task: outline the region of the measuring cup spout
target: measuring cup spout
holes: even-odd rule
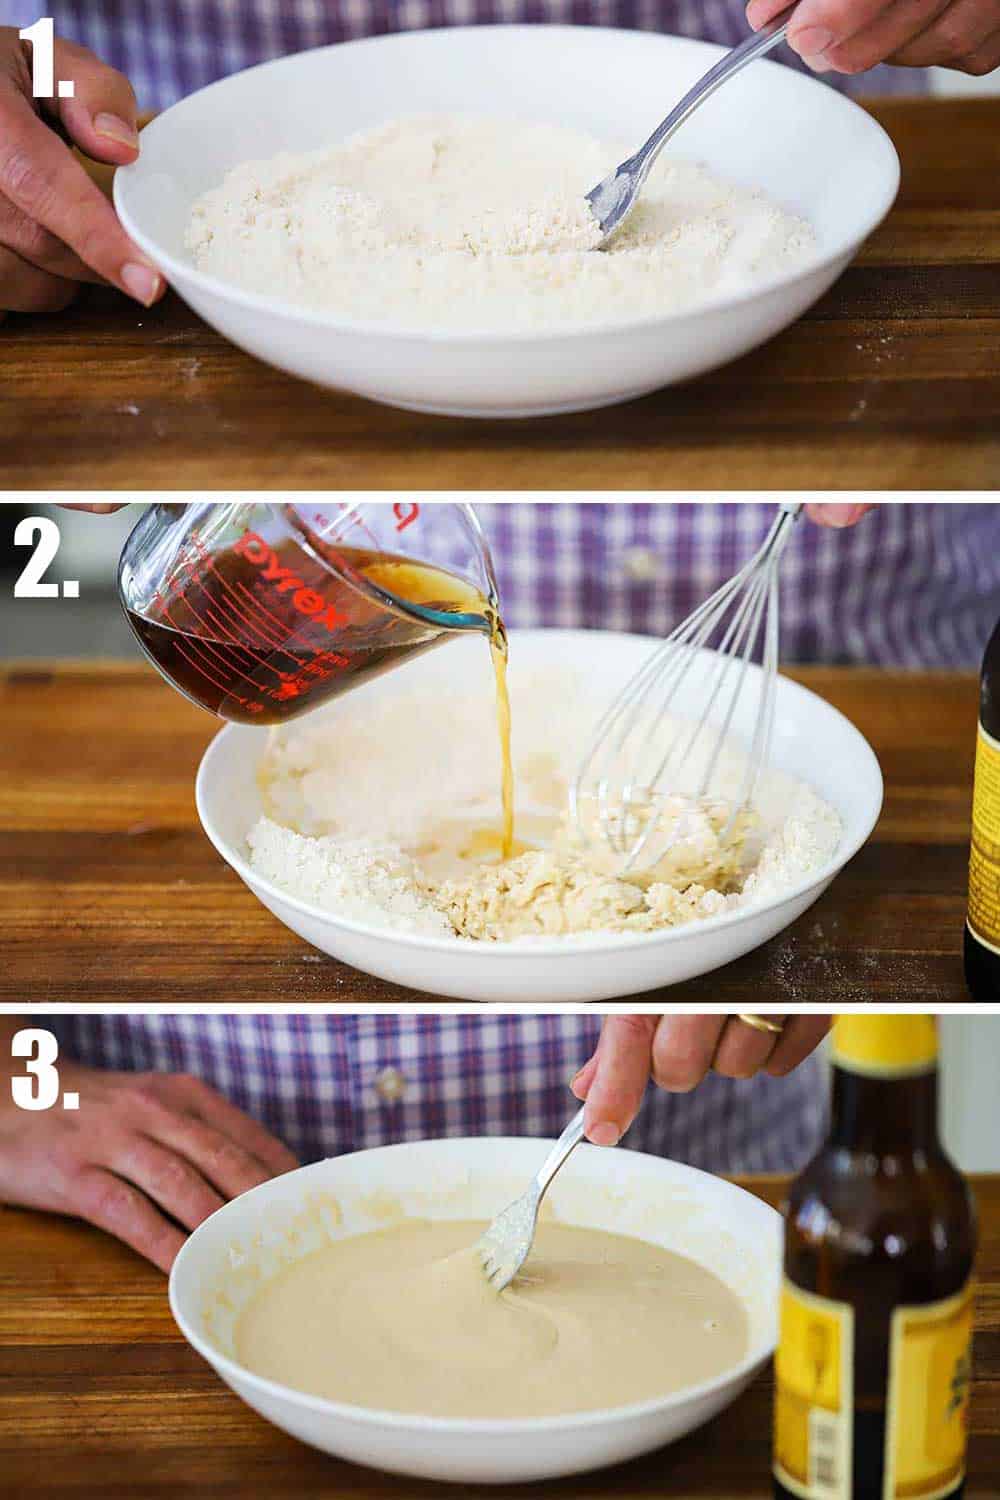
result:
[[[438,631],[474,631],[494,635],[499,614],[499,594],[491,551],[473,505],[464,502],[342,502],[337,506],[311,507],[300,504],[287,504],[288,522],[309,546],[352,586],[371,595],[384,608],[424,622]]]

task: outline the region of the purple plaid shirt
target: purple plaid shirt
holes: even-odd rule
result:
[[[471,1133],[556,1134],[574,1107],[566,1081],[591,1053],[599,1031],[599,1015],[494,1015],[484,1008],[473,1015],[281,1015],[61,1017],[55,1024],[69,1053],[98,1067],[183,1070],[200,1075],[266,1124],[305,1160],[406,1138]],[[977,661],[1000,611],[1000,508],[993,503],[884,503],[851,531],[832,532],[799,522],[782,565],[783,645],[785,658],[921,666],[972,665]],[[773,504],[511,503],[477,506],[494,550],[506,616],[511,624],[619,628],[663,634],[740,564],[761,539],[774,514]],[[671,1096],[652,1089],[627,1144],[717,1170],[779,1170],[795,1167],[811,1152],[822,1126],[823,1100],[815,1066],[809,1063],[787,1079],[734,1082],[711,1077],[691,1096]]]
[[[1000,613],[1000,506],[991,502],[883,503],[851,530],[823,529],[803,519],[797,524],[781,566],[781,638],[783,660],[927,668],[976,666]],[[513,626],[584,626],[664,635],[731,575],[761,542],[775,514],[774,503],[580,502],[476,504],[495,557],[505,617]]]
[[[105,1068],[185,1072],[201,1076],[267,1126],[305,1161],[404,1140],[467,1135],[557,1135],[577,1107],[567,1082],[596,1046],[600,1016],[494,1014],[485,1008],[473,1014],[319,1015],[315,1014],[135,1015],[64,1016],[45,1022],[57,1032],[64,1053]],[[807,1064],[786,1079],[724,1080],[712,1075],[690,1095],[672,1095],[650,1086],[638,1119],[624,1140],[630,1148],[666,1155],[709,1170],[743,1172],[792,1170],[810,1156],[822,1132],[825,1106],[815,1067]]]
[[[57,33],[84,43],[131,78],[143,109],[160,109],[216,79],[265,60],[304,49],[379,34],[460,24],[535,23],[590,24],[657,31],[734,45],[747,35],[744,0],[184,0],[168,5],[152,0],[52,0],[43,13],[53,16]],[[914,70],[881,67],[849,79],[837,74],[827,78],[837,86],[864,94],[922,92],[925,75]],[[36,0],[8,0],[12,23],[27,27],[43,12]],[[788,64],[802,66],[789,48],[777,54]]]

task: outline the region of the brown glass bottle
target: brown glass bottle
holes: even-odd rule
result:
[[[832,1124],[825,1146],[792,1186],[788,1207],[781,1337],[777,1363],[774,1494],[782,1500],[898,1500],[902,1495],[956,1500],[964,1494],[965,1425],[971,1337],[971,1275],[975,1251],[975,1216],[965,1181],[941,1149],[937,1129],[936,1031],[931,1017],[853,1016],[840,1019],[834,1032]]]
[[[1000,1002],[1000,622],[986,649],[982,668],[973,814],[972,845],[970,855],[969,904],[964,943],[966,982],[974,1000],[984,1002]]]

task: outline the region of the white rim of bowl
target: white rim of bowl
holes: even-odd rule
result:
[[[697,319],[708,313],[740,307],[781,288],[791,288],[825,270],[844,255],[852,256],[886,216],[898,195],[901,172],[898,154],[885,128],[855,102],[819,81],[765,59],[758,66],[780,70],[805,86],[825,89],[843,109],[863,114],[884,149],[890,169],[888,186],[868,215],[860,231],[844,236],[807,267],[763,279],[747,290],[698,302],[693,308],[651,316],[594,322],[563,328],[504,331],[495,327],[450,330],[432,326],[425,329],[381,321],[346,318],[236,286],[168,253],[138,227],[123,201],[127,180],[141,169],[136,165],[118,168],[113,184],[113,205],[128,236],[151,258],[173,285],[186,280],[194,287],[245,309],[277,315],[306,325],[351,334],[437,344],[495,343],[505,348],[514,344],[577,339],[593,335],[669,328],[686,319]],[[413,39],[461,33],[536,32],[538,26],[498,26],[439,27],[368,37],[288,54],[220,79],[178,101],[150,123],[149,129],[191,100],[214,89],[224,88],[231,78],[280,66],[295,57],[342,47],[365,48],[404,37]],[[652,42],[680,43],[709,50],[719,58],[727,50],[724,46],[687,38],[615,27],[545,26],[543,30],[649,37]]]
[[[775,1351],[777,1341],[773,1333],[763,1338],[740,1362],[721,1375],[668,1394],[614,1407],[594,1408],[553,1416],[513,1418],[445,1418],[351,1404],[310,1394],[253,1373],[236,1360],[218,1350],[200,1331],[195,1330],[180,1308],[177,1287],[181,1267],[203,1225],[187,1238],[176,1258],[168,1280],[168,1302],[177,1327],[191,1346],[216,1370],[269,1396],[294,1401],[298,1406],[364,1425],[407,1428],[430,1433],[513,1435],[545,1431],[568,1431],[600,1421],[626,1422],[682,1405],[719,1390],[721,1386],[751,1376]],[[750,1198],[767,1215],[780,1224],[783,1216],[769,1204],[723,1177],[673,1161],[687,1173]],[[495,1146],[535,1139],[541,1150],[555,1140],[526,1137],[441,1137],[450,1142],[487,1140]],[[205,1221],[205,1225],[271,1184],[264,1183],[224,1205]],[[630,1150],[628,1158],[656,1164],[666,1159]],[[426,1142],[406,1142],[372,1149],[405,1151],[409,1146]],[[655,1176],[655,1168],[643,1167],[639,1169]],[[297,1169],[307,1173],[316,1163]],[[365,1155],[364,1151],[345,1154]]]
[[[630,951],[658,944],[690,940],[706,930],[717,931],[775,910],[824,883],[841,871],[867,842],[881,815],[884,797],[884,781],[878,759],[869,743],[847,716],[811,690],[779,673],[789,690],[821,703],[826,711],[837,716],[858,741],[877,778],[878,789],[871,815],[850,840],[840,844],[831,859],[773,900],[703,918],[682,926],[628,936],[595,933],[578,940],[577,935],[496,943],[457,936],[449,938],[407,932],[346,917],[293,896],[259,873],[219,834],[206,807],[205,782],[214,757],[220,754],[224,739],[238,729],[252,726],[225,725],[213,738],[201,757],[195,783],[196,809],[204,832],[218,853],[252,891],[263,891],[279,902],[308,917],[357,934],[421,950],[447,954],[476,952],[491,962],[599,952]],[[622,632],[622,638],[653,641],[657,638]]]

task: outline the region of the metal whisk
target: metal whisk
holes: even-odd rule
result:
[[[647,867],[657,864],[683,829],[664,832],[657,816],[663,797],[678,789],[693,750],[711,721],[716,734],[692,795],[707,798],[741,695],[748,682],[756,685],[759,697],[746,770],[722,835],[724,839],[751,798],[761,769],[769,757],[778,659],[778,568],[793,526],[802,509],[801,503],[783,502],[762,546],[749,562],[702,604],[666,638],[617,696],[598,724],[570,790],[570,812],[580,833],[589,840],[599,837],[621,860],[620,873],[631,870],[644,854]],[[681,688],[693,672],[695,692],[686,694],[682,709],[665,740],[660,733],[665,720],[674,718]],[[751,663],[762,638],[762,671],[751,671]]]

